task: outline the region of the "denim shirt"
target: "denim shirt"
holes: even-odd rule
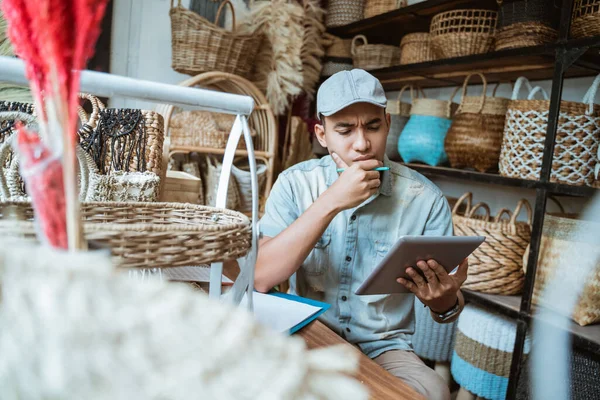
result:
[[[404,166],[390,161],[386,157],[383,164],[391,169],[382,173],[381,185],[377,193],[357,207],[341,212],[334,218],[300,268],[290,279],[290,290],[299,295],[331,304],[331,308],[321,316],[322,322],[351,343],[356,345],[369,357],[374,358],[388,350],[411,350],[411,337],[414,331],[414,294],[373,295],[359,296],[355,292],[401,235],[413,235],[452,236],[453,228],[449,205],[439,189],[422,175]],[[330,156],[297,164],[280,174],[267,201],[264,215],[260,222],[260,231],[264,236],[275,237],[306,211],[321,194],[331,186],[338,177],[335,164]]]

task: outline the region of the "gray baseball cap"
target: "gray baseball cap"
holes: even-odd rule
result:
[[[343,109],[355,103],[364,102],[373,104],[382,108],[386,108],[387,100],[384,90],[379,80],[369,73],[361,69],[354,69],[350,71],[342,71],[333,75],[324,82],[320,87],[317,94],[317,114],[320,119],[323,116],[330,116]]]

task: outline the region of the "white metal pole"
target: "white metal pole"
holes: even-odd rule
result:
[[[99,72],[86,70],[81,72],[81,91],[103,97],[112,97],[119,96],[144,100],[159,103],[165,103],[213,112],[248,116],[254,109],[254,100],[249,96],[226,93],[203,89],[186,87],[137,79]],[[23,61],[12,57],[0,57],[0,81],[28,85],[28,81],[25,76],[25,67]]]

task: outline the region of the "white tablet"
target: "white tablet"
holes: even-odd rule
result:
[[[408,289],[396,281],[400,277],[412,280],[406,273],[407,267],[412,267],[422,275],[422,271],[415,265],[418,261],[423,260],[434,259],[450,273],[481,244],[485,241],[485,237],[481,236],[402,236],[374,270],[357,290],[356,295],[370,295],[400,293],[409,293]]]

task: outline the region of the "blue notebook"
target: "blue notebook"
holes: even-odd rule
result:
[[[326,303],[294,295],[274,291],[267,293],[270,295],[310,305],[314,307],[321,308],[313,314],[306,318],[301,322],[292,327],[289,331],[290,335],[298,331],[316,319],[331,307]]]

